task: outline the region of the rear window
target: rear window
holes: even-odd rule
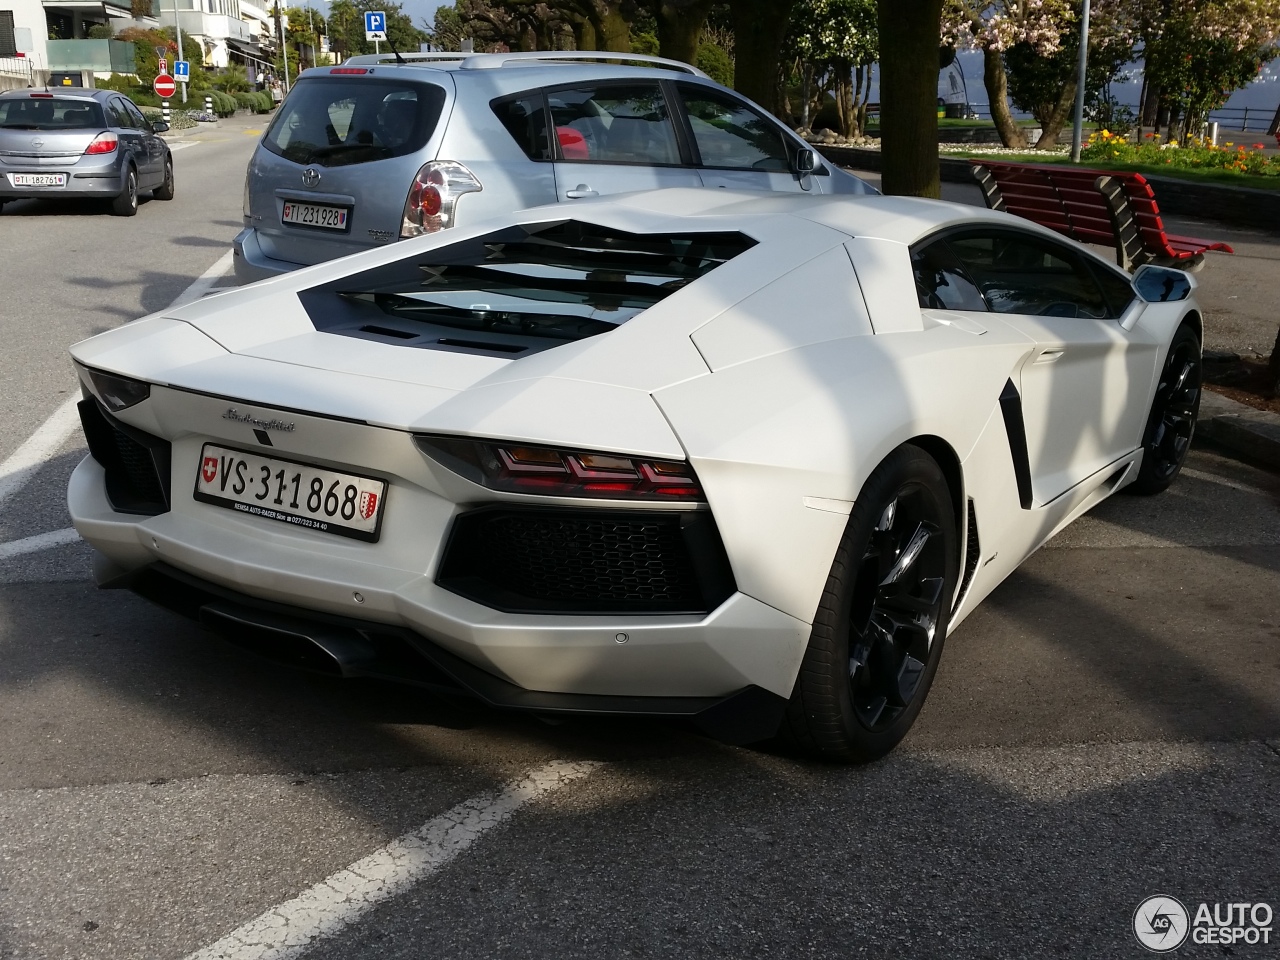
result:
[[[403,156],[421,150],[435,130],[445,98],[444,90],[431,84],[346,77],[301,79],[290,94],[264,137],[263,144],[270,151],[297,163],[330,167],[357,164]]]
[[[101,128],[106,126],[102,108],[96,101],[62,98],[43,98],[19,98],[0,100],[0,128],[43,130],[68,130],[84,128]]]
[[[607,333],[754,245],[754,240],[736,232],[640,235],[574,221],[516,227],[441,247],[302,292],[300,298],[317,330],[410,346],[471,350],[511,356]]]

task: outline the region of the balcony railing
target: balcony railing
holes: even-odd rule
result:
[[[49,40],[46,46],[50,71],[70,71],[89,70],[99,73],[122,73],[131,74],[136,72],[134,42],[102,39],[81,39],[77,40]]]
[[[18,78],[30,82],[33,76],[33,62],[31,58],[25,57],[0,57],[0,76],[12,78]]]

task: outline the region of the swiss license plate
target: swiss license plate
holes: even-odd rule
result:
[[[195,500],[235,510],[239,512],[326,533],[372,542],[378,540],[386,487],[385,481],[205,443],[198,467],[194,496]]]
[[[340,230],[347,230],[349,210],[345,208],[285,201],[283,205],[282,218],[284,223]]]
[[[42,173],[38,174],[24,173],[10,173],[9,177],[14,186],[37,187],[60,187],[66,185],[66,173]]]

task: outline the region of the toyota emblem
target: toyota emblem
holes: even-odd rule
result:
[[[309,188],[313,188],[317,186],[321,178],[319,171],[312,167],[307,167],[302,174],[302,179],[305,186]]]

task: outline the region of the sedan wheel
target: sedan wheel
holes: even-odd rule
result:
[[[152,195],[154,199],[162,201],[173,200],[175,190],[173,166],[171,159],[166,159],[164,169],[164,177],[161,185],[153,189]]]
[[[936,462],[920,448],[905,444],[874,471],[858,497],[827,582],[784,726],[784,736],[806,752],[833,759],[866,762],[883,756],[904,737],[920,711],[940,660],[957,574],[956,527],[948,486]]]
[[[121,192],[112,202],[112,213],[118,216],[134,216],[138,208],[138,188],[136,171],[132,167],[128,167],[126,173],[125,185]]]
[[[1143,457],[1137,480],[1125,490],[1142,495],[1158,493],[1167,488],[1179,472],[1191,444],[1200,401],[1202,381],[1201,345],[1195,331],[1184,324],[1175,334],[1156,389],[1143,441]]]

